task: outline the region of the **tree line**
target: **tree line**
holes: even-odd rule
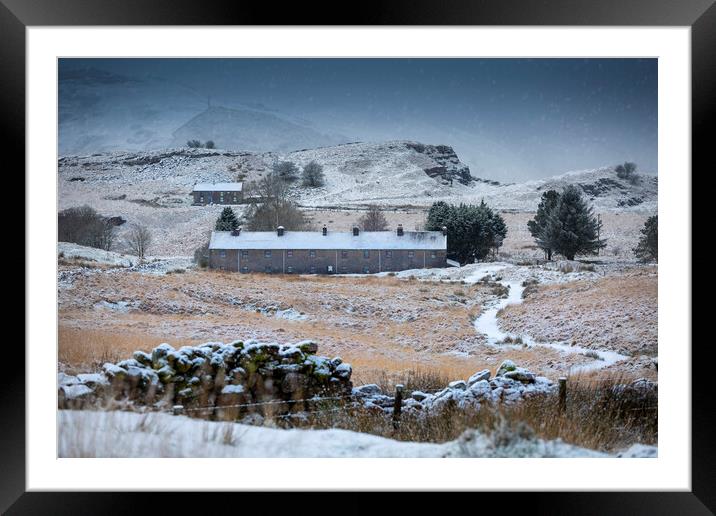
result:
[[[116,248],[118,244],[129,252],[143,259],[152,243],[152,234],[146,226],[139,224],[131,224],[120,242],[117,238],[117,227],[125,222],[121,217],[105,217],[89,206],[84,206],[68,208],[58,212],[58,241],[75,243],[84,246],[110,251]]]

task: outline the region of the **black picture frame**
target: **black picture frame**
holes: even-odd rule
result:
[[[24,168],[25,134],[25,29],[30,26],[151,25],[432,25],[675,26],[691,26],[692,61],[692,169],[705,168],[711,145],[707,135],[716,103],[716,7],[713,0],[463,0],[444,2],[429,0],[395,0],[383,3],[372,0],[353,5],[322,2],[271,3],[205,0],[199,3],[181,0],[0,0],[0,122],[5,128],[5,149],[10,149]],[[715,411],[712,380],[709,374],[692,376],[692,492],[645,492],[470,494],[470,502],[465,494],[450,504],[475,503],[474,496],[480,496],[479,508],[491,498],[526,507],[536,514],[711,514],[716,508],[716,446],[714,436]],[[104,514],[123,513],[141,507],[148,495],[123,493],[27,493],[25,487],[25,367],[23,355],[23,367],[5,374],[0,392],[0,509],[10,514]],[[364,512],[378,503],[375,498],[346,495],[344,501],[352,511]],[[422,494],[401,498],[401,513],[424,504]],[[692,364],[707,363],[708,346],[692,346]],[[172,497],[176,509],[185,495],[172,493],[158,496]],[[212,494],[215,507],[226,507],[223,495]],[[304,496],[293,494],[293,501],[301,506]]]

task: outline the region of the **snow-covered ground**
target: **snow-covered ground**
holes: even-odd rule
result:
[[[58,242],[57,249],[58,259],[73,260],[86,265],[99,265],[129,269],[147,273],[160,274],[189,268],[193,266],[192,258],[188,256],[148,256],[141,260],[135,256],[84,246],[78,244],[65,242]]]
[[[558,458],[657,457],[657,447],[636,444],[614,456],[570,445],[559,440],[547,441],[502,432],[497,439],[474,431],[467,432],[457,440],[440,444],[397,441],[377,436],[338,429],[321,430],[279,429],[230,423],[214,422],[160,413],[146,413],[62,410],[58,412],[59,444],[59,457],[333,457],[356,458],[395,457],[553,457]]]
[[[126,228],[134,222],[148,226],[154,236],[152,253],[165,255],[188,254],[205,242],[223,206],[192,206],[191,192],[194,184],[200,182],[255,181],[266,175],[277,160],[291,160],[302,166],[314,159],[325,167],[326,185],[320,188],[302,188],[297,181],[291,194],[305,209],[356,209],[371,204],[424,210],[436,201],[478,203],[483,200],[498,210],[535,211],[542,193],[549,188],[560,189],[570,182],[579,185],[598,213],[654,214],[657,204],[657,177],[646,174],[635,184],[619,179],[610,167],[568,173],[541,180],[512,184],[502,184],[486,179],[463,184],[454,179],[451,185],[443,176],[459,176],[465,165],[449,152],[438,154],[417,151],[415,142],[395,142],[357,143],[312,149],[285,154],[236,152],[186,148],[139,152],[119,152],[80,156],[63,156],[58,163],[59,209],[88,204],[104,216],[121,216],[129,223],[118,228],[118,243],[120,247]],[[404,213],[396,212],[390,220],[392,226],[395,220],[408,227],[425,222],[423,213],[414,221]],[[314,222],[336,228],[340,216]],[[351,210],[349,224],[354,224],[361,213]],[[234,206],[238,216],[242,214],[246,205]]]

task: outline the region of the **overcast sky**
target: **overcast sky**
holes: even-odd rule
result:
[[[251,105],[310,122],[315,129],[338,134],[357,140],[414,139],[427,143],[452,145],[476,176],[515,181],[554,175],[568,171],[611,165],[627,160],[637,162],[642,172],[657,173],[657,59],[90,59],[61,61],[60,72],[90,67],[138,78],[160,78],[183,86],[195,92],[199,109],[210,95],[213,104],[226,106]]]

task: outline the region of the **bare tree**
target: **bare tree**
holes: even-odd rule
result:
[[[382,231],[387,229],[388,224],[386,219],[379,207],[375,205],[370,205],[366,214],[359,218],[358,222],[364,231]]]
[[[133,254],[137,256],[141,259],[144,259],[146,253],[152,242],[152,237],[151,233],[147,227],[140,224],[133,224],[129,232],[127,239],[127,244]]]
[[[248,187],[250,194],[258,197],[263,203],[280,203],[288,199],[290,186],[279,174],[273,173],[269,173],[257,182],[252,182]]]

